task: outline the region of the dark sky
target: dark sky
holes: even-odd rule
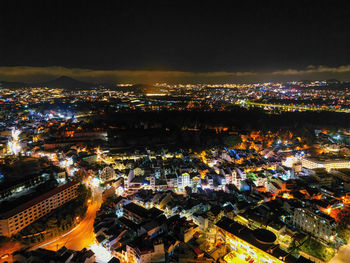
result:
[[[303,69],[310,65],[336,67],[350,64],[350,4],[342,3],[347,1],[268,1],[264,0],[252,1],[131,1],[93,1],[81,0],[37,1],[1,0],[0,5],[0,66],[57,66],[96,69],[141,70],[173,70],[195,72],[234,71],[268,71],[290,69]]]

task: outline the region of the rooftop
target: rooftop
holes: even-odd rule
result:
[[[56,187],[56,188],[45,193],[29,201],[10,210],[1,214],[0,213],[0,217],[4,218],[8,218],[25,210],[43,201],[66,189],[80,183],[72,181],[60,186]]]
[[[148,217],[149,215],[149,211],[141,206],[138,205],[132,202],[123,207],[123,210],[126,211],[126,210],[139,216],[143,218]]]
[[[277,258],[284,257],[289,254],[280,249],[278,245],[274,244],[276,237],[272,232],[265,229],[252,230],[224,216],[216,225],[218,227],[234,235],[261,250]]]

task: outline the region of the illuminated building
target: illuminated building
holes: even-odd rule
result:
[[[350,168],[350,160],[342,159],[329,159],[325,160],[313,158],[306,158],[302,159],[302,166],[308,169],[311,169],[324,168],[328,171],[330,171],[332,169],[339,169]]]
[[[268,230],[264,229],[258,229],[252,230],[224,216],[216,225],[216,243],[226,243],[231,248],[231,252],[224,257],[225,262],[230,262],[252,262],[271,263],[294,262],[298,262],[293,260],[294,258],[286,252],[280,249],[279,245],[275,243],[277,238],[275,234]]]
[[[294,165],[298,160],[294,155],[289,155],[291,156],[287,156],[283,161],[282,159],[282,165],[288,167],[288,168],[292,168]]]
[[[192,184],[190,175],[187,173],[183,173],[182,175],[178,176],[178,187],[182,189],[186,187],[187,186],[191,186]]]
[[[132,258],[135,262],[139,263],[160,262],[164,262],[165,258],[165,256],[164,243],[160,240],[142,240],[138,239],[133,242],[127,244],[126,248],[127,252],[127,256],[128,258]]]
[[[342,197],[343,203],[344,205],[349,206],[350,206],[350,193],[347,193],[346,195]]]
[[[99,175],[99,179],[100,178],[102,182],[104,182],[112,180],[116,178],[115,172],[113,168],[109,166],[106,166],[101,172]]]
[[[21,150],[21,147],[19,143],[19,136],[21,132],[20,131],[13,128],[11,132],[11,138],[9,142],[8,143],[8,150],[9,154],[16,155],[18,155]]]
[[[321,170],[312,171],[314,172],[310,172],[310,173],[317,182],[320,182],[318,183],[322,186],[332,187],[331,186],[334,180],[334,177],[328,173]]]
[[[143,207],[131,202],[123,207],[123,209],[124,217],[136,223],[140,223],[144,221],[144,220],[148,218],[149,214],[148,210],[144,208]]]
[[[335,232],[334,227],[335,229],[336,224],[335,220],[331,217],[319,211],[318,212],[314,212],[309,209],[303,208],[296,208],[294,211],[293,224],[305,232],[309,233],[315,237],[328,241],[332,241]]]
[[[31,200],[4,213],[1,213],[0,218],[0,235],[7,236],[11,236],[17,233],[21,230],[27,226],[53,210],[61,206],[67,202],[77,197],[77,189],[80,183],[74,182],[69,182]]]
[[[155,190],[156,180],[154,176],[151,176],[150,179],[150,185],[152,190]]]
[[[167,176],[166,174],[166,179],[168,187],[170,188],[174,188],[178,186],[178,180],[176,175],[174,174],[168,174]]]

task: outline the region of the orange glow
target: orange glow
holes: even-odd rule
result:
[[[87,147],[83,147],[85,148],[77,148],[77,153],[83,152],[87,152]]]
[[[65,137],[74,137],[74,133],[76,132],[73,131],[66,131],[64,134]]]
[[[342,196],[342,201],[344,205],[349,205],[350,207],[350,193],[348,193],[344,196]]]
[[[282,196],[282,198],[287,199],[293,199],[294,198],[292,194],[291,196],[289,193],[284,193]]]
[[[65,246],[70,249],[75,250],[79,250],[90,247],[95,242],[96,238],[95,234],[93,231],[93,224],[95,219],[96,213],[99,209],[102,202],[99,200],[88,207],[88,209],[84,218],[82,218],[79,224],[71,230],[64,234],[54,238],[49,241],[44,241],[44,244],[39,244],[32,248],[34,249],[41,245],[41,247],[50,250],[56,251],[63,246]]]
[[[266,252],[233,235],[229,234],[226,237],[226,242],[232,246],[235,247],[236,251],[232,251],[229,253],[224,257],[224,261],[228,263],[239,263],[250,262],[249,260],[253,260],[251,262],[260,262],[263,260],[262,259],[267,262],[275,262],[282,263],[283,261],[278,259]]]
[[[206,170],[200,171],[201,179],[205,179],[206,178],[206,174],[210,171],[207,169]]]
[[[318,193],[318,194],[311,197],[311,199],[316,200],[321,200],[323,196],[323,194],[322,193]]]

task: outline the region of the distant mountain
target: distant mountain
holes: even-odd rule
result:
[[[38,83],[38,86],[46,86],[50,88],[64,89],[71,90],[88,89],[98,86],[96,85],[91,83],[80,81],[66,76],[62,76],[58,78],[56,78],[56,79],[41,83]]]
[[[0,87],[5,88],[12,89],[36,87],[46,87],[59,89],[72,90],[85,90],[95,88],[102,87],[114,90],[120,90],[118,91],[128,92],[132,91],[138,93],[145,94],[161,94],[165,95],[169,93],[166,89],[158,87],[152,85],[142,84],[137,84],[130,86],[119,86],[115,84],[111,83],[103,83],[95,84],[87,82],[77,80],[66,76],[61,76],[55,79],[43,82],[32,83],[12,82],[0,81]]]
[[[80,81],[66,76],[62,76],[55,79],[49,81],[43,82],[32,83],[14,82],[0,81],[0,87],[5,88],[11,89],[15,89],[29,87],[45,87],[70,90],[88,89],[96,87],[98,87],[98,85],[86,82]]]
[[[15,89],[26,87],[32,86],[30,84],[19,82],[14,82],[0,81],[0,88]]]

